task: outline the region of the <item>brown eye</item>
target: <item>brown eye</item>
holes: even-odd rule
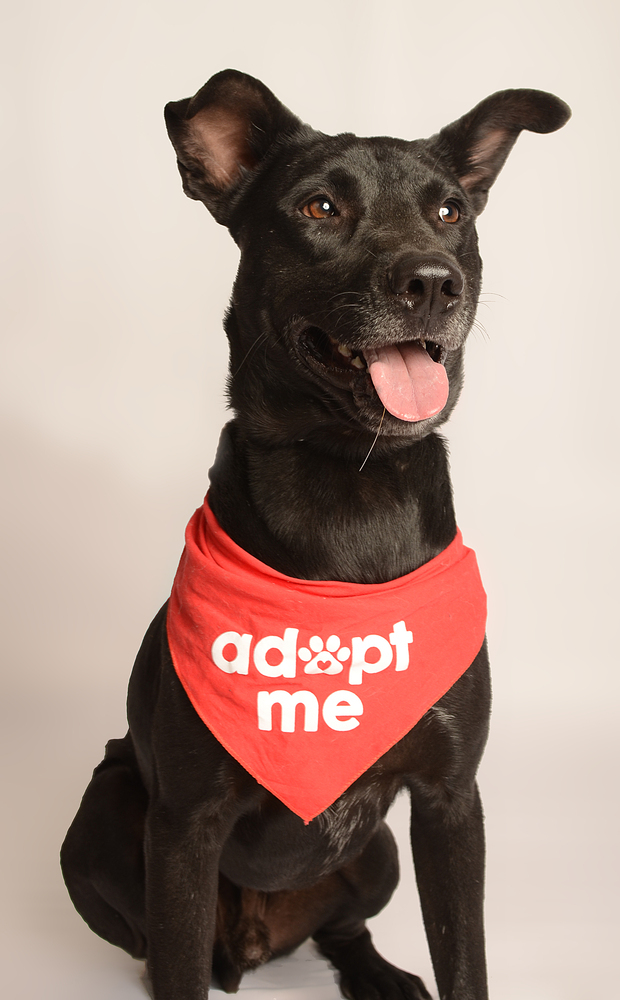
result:
[[[438,214],[442,222],[450,224],[457,222],[460,217],[460,211],[458,206],[454,201],[448,200],[441,207]]]
[[[302,207],[301,211],[306,217],[316,219],[324,219],[338,214],[336,208],[328,198],[322,196],[315,199]]]

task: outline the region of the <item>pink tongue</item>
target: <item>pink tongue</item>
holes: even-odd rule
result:
[[[402,420],[417,421],[430,417],[441,411],[445,405],[448,397],[449,387],[445,368],[442,364],[434,362],[420,342],[364,350],[369,373],[380,400],[391,414]]]

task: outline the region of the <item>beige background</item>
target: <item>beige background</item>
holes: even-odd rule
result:
[[[489,960],[494,1000],[570,1000],[617,997],[618,783],[617,529],[618,209],[618,6],[610,0],[410,3],[373,0],[210,4],[196,0],[24,0],[4,6],[1,159],[3,231],[2,384],[4,624],[3,711],[2,933],[4,993],[15,1000],[123,1000],[142,997],[138,965],[92,935],[73,912],[56,867],[59,844],[107,738],[123,734],[126,679],[143,630],[168,593],[188,516],[201,501],[225,409],[222,394],[226,355],[221,323],[237,261],[233,243],[200,206],[184,198],[160,112],[165,102],[192,94],[214,72],[231,65],[260,77],[300,116],[326,132],[391,133],[410,138],[431,133],[495,90],[517,85],[552,90],[573,105],[573,122],[554,136],[522,135],[479,223],[486,273],[478,326],[470,338],[464,396],[449,426],[457,507],[465,539],[477,549],[490,599],[490,640],[496,685],[493,733],[481,775],[489,839],[488,916]],[[407,865],[399,894],[375,926],[385,956],[432,980]],[[246,998],[336,997],[330,973],[307,953],[245,984]],[[398,803],[394,817],[407,858],[405,803]]]

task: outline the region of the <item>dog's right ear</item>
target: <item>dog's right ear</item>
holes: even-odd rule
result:
[[[243,181],[259,164],[277,139],[300,129],[303,124],[259,80],[234,70],[225,70],[214,76],[191,98],[167,104],[164,112],[168,133],[176,152],[184,190],[189,197],[203,202],[221,224],[227,225],[234,197]]]

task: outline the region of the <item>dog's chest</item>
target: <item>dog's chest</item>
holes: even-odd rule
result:
[[[265,892],[300,889],[315,883],[320,879],[341,868],[360,854],[384,817],[403,783],[402,776],[386,769],[381,760],[325,812],[306,825],[274,798],[264,808],[239,820],[223,850],[220,865],[221,872],[237,885]],[[388,760],[392,756],[389,752],[384,759]]]

